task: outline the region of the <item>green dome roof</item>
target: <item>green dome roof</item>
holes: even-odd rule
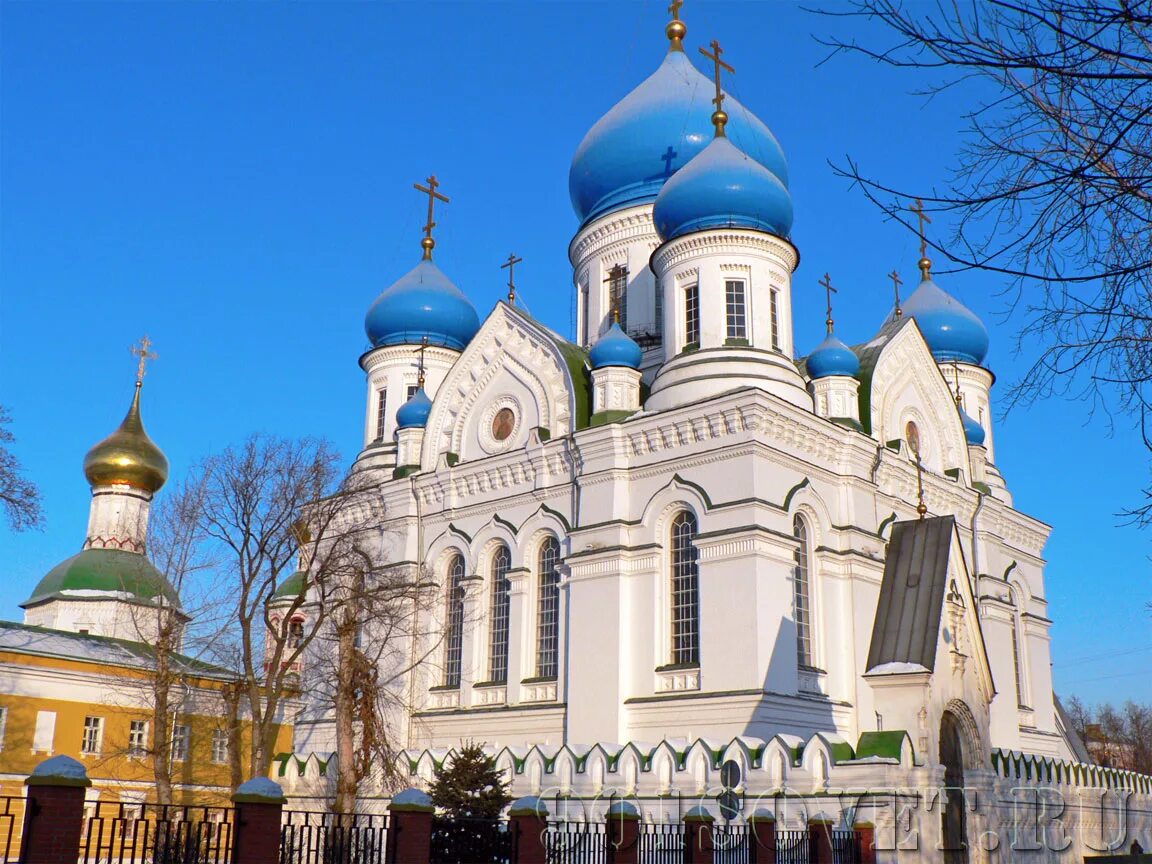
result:
[[[158,597],[163,597],[167,605],[181,609],[179,596],[162,573],[144,555],[120,550],[94,548],[85,550],[54,567],[38,584],[30,597],[21,606],[26,607],[52,599],[107,599],[105,595],[118,595],[156,605]]]
[[[272,597],[272,601],[283,599],[293,599],[300,595],[305,586],[305,582],[307,574],[304,570],[297,570],[290,576],[277,588]]]

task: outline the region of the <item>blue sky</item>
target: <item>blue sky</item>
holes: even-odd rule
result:
[[[435,172],[453,203],[438,211],[437,262],[485,313],[506,292],[500,263],[515,250],[521,296],[534,315],[564,334],[572,331],[573,304],[567,245],[577,225],[566,193],[569,160],[587,128],[661,62],[665,2],[347,3],[39,3],[0,3],[0,400],[14,413],[19,455],[44,494],[48,529],[16,536],[0,526],[0,617],[19,618],[18,604],[46,570],[81,547],[89,493],[80,468],[85,450],[117,425],[131,396],[134,364],[127,347],[148,332],[160,356],[149,373],[143,406],[150,434],[166,451],[176,477],[196,458],[260,430],[329,437],[349,459],[358,450],[363,414],[363,314],[377,294],[416,263],[425,204],[410,186]],[[797,343],[805,352],[822,339],[823,293],[816,281],[828,270],[839,288],[836,330],[849,342],[864,341],[888,311],[893,266],[914,284],[917,243],[901,226],[886,222],[827,165],[848,155],[893,185],[923,189],[946,185],[962,131],[963,90],[926,103],[912,94],[924,81],[850,57],[817,66],[827,53],[813,38],[853,24],[814,15],[789,2],[688,2],[689,52],[717,37],[737,70],[728,88],[774,130],[788,157],[801,266],[794,278]],[[1122,421],[1114,432],[1082,402],[1054,401],[1015,412],[996,426],[998,461],[1022,509],[1052,525],[1047,582],[1058,689],[1089,699],[1152,699],[1149,621],[1149,534],[1119,526],[1116,512],[1137,503],[1149,466],[1138,436]],[[1027,367],[1011,350],[1018,320],[1004,317],[1003,285],[993,276],[965,272],[937,280],[988,321],[999,393]]]

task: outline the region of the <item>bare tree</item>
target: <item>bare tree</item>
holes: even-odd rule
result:
[[[912,228],[907,199],[920,196],[929,210],[948,214],[956,228],[950,243],[934,244],[936,256],[963,268],[978,268],[1004,276],[1009,305],[1023,316],[1019,347],[1036,342],[1041,352],[1010,394],[1009,405],[1060,393],[1091,400],[1095,408],[1132,412],[1151,448],[1147,424],[1152,374],[1152,303],[1148,279],[1152,264],[1152,86],[1152,6],[1128,0],[1041,0],[1023,5],[1009,0],[904,4],[898,0],[856,0],[849,9],[829,9],[823,14],[856,18],[855,38],[826,41],[836,52],[854,53],[888,65],[912,70],[926,98],[957,87],[970,88],[973,107],[964,118],[968,126],[947,191],[907,189],[867,174],[851,157],[837,168],[886,214]],[[1152,490],[1145,490],[1146,501],[1131,514],[1146,523],[1152,516]]]
[[[1152,773],[1152,706],[1129,701],[1118,707],[1107,703],[1088,708],[1074,698],[1070,703],[1076,710],[1074,715],[1079,714],[1083,729],[1082,736],[1094,761],[1099,765],[1144,773]]]
[[[14,532],[41,526],[43,519],[40,496],[37,486],[24,476],[22,467],[19,461],[7,445],[15,441],[15,437],[7,426],[11,423],[11,416],[6,408],[0,404],[0,502],[10,527]]]

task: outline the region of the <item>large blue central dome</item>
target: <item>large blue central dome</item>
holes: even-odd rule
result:
[[[618,209],[654,200],[666,180],[701,152],[714,139],[710,119],[713,85],[674,43],[658,69],[599,120],[585,136],[572,161],[569,181],[572,204],[582,223]],[[724,106],[730,117],[726,132],[738,149],[767,168],[786,188],[787,184],[787,164],[780,146],[766,125],[730,96]]]
[[[419,345],[427,337],[428,344],[462,351],[479,329],[479,320],[476,310],[468,299],[429,258],[424,258],[416,267],[379,295],[368,311],[365,321],[365,331],[374,348],[391,345]]]

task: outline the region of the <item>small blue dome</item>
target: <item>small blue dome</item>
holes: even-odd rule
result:
[[[682,50],[671,49],[658,69],[609,111],[587,132],[571,163],[569,182],[572,204],[582,223],[619,209],[654,200],[666,180],[705,149],[714,135],[709,118],[714,84],[696,68]],[[787,165],[782,149],[766,125],[729,95],[723,105],[730,118],[726,130],[737,146],[787,185]]]
[[[789,193],[779,178],[758,162],[742,152],[726,137],[716,137],[704,150],[665,184],[655,202],[653,216],[657,232],[664,241],[692,232],[714,228],[742,228],[762,231],[787,238],[792,225],[793,210]]]
[[[813,379],[835,376],[847,376],[854,377],[860,370],[859,360],[851,348],[841,341],[833,334],[829,334],[826,338],[807,358],[806,367],[809,375]]]
[[[430,259],[424,259],[412,270],[379,295],[368,311],[365,321],[365,329],[368,337],[374,347],[420,344],[426,336],[429,344],[462,351],[480,327],[476,310],[467,298]]]
[[[642,348],[620,328],[619,323],[614,322],[608,330],[596,343],[590,351],[590,362],[594,369],[617,366],[639,369],[642,358]]]
[[[940,362],[953,361],[980,365],[985,358],[989,347],[988,331],[980,319],[970,310],[942,289],[928,275],[920,283],[918,287],[902,304],[904,314],[914,318],[936,360]]]
[[[398,428],[423,428],[427,423],[432,407],[432,402],[422,386],[398,410],[396,416]]]
[[[986,432],[980,424],[963,410],[963,408],[959,408],[962,424],[967,442],[971,445],[983,445],[986,437]]]

